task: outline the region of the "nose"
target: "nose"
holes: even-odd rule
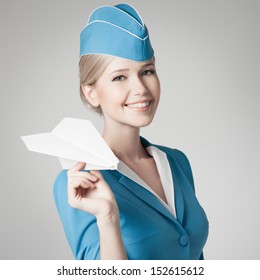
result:
[[[132,82],[132,91],[134,95],[143,95],[147,93],[147,89],[145,85],[143,79],[142,81],[142,77],[137,76]]]

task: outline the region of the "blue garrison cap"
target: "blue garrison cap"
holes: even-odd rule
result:
[[[81,32],[80,37],[80,56],[90,54],[99,54],[110,55],[137,61],[144,61],[149,60],[153,57],[154,52],[149,39],[148,31],[137,11],[131,6],[127,4],[120,4],[115,6],[102,6],[93,11],[89,18],[88,23]]]

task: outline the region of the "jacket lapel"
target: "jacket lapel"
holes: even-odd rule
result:
[[[177,174],[180,173],[176,171],[180,169],[179,165],[174,158],[175,157],[168,155],[173,151],[165,147],[163,147],[159,145],[154,145],[149,142],[149,141],[142,137],[140,137],[141,142],[144,147],[145,148],[151,145],[152,145],[166,153],[168,161],[169,162],[174,186],[174,199],[177,218],[177,219],[181,225],[182,224],[184,215],[184,203],[183,196]]]
[[[184,204],[183,195],[181,189],[181,187],[178,180],[176,169],[180,168],[179,167],[173,160],[169,158],[168,153],[167,156],[170,166],[173,180],[174,184],[174,188],[175,204],[176,213],[178,221],[182,224],[183,223],[184,211]]]
[[[149,191],[132,180],[124,175],[122,175],[119,180],[119,183],[123,185],[126,188],[139,199],[140,199],[151,207],[153,208],[160,213],[165,216],[169,219],[175,222],[177,221],[170,211],[168,211],[166,207],[164,207],[160,201]]]

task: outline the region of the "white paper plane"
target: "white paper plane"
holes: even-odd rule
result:
[[[92,170],[117,169],[118,159],[101,136],[92,123],[88,120],[69,118],[65,118],[49,133],[44,133],[25,136],[21,137],[28,149],[27,150],[59,157],[63,169],[69,169],[79,161],[86,162],[85,170]]]

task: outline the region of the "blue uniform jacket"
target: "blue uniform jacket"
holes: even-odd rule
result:
[[[193,179],[192,173],[189,162],[185,155],[178,150],[162,146],[150,144],[146,139],[141,137],[142,146],[146,147],[152,145],[166,153],[171,169],[174,185],[176,219],[152,193],[122,174],[115,170],[106,170],[101,172],[107,182],[110,186],[115,196],[120,212],[120,223],[122,236],[128,257],[133,260],[186,259],[194,260],[199,259],[203,259],[203,255],[202,251],[207,239],[208,233],[208,221],[204,211],[200,205],[195,195]],[[74,255],[78,259],[99,259],[100,255],[100,251],[99,234],[95,217],[83,211],[73,208],[68,205],[67,192],[67,170],[63,170],[57,177],[54,184],[54,195],[55,201],[65,232],[66,236]]]

